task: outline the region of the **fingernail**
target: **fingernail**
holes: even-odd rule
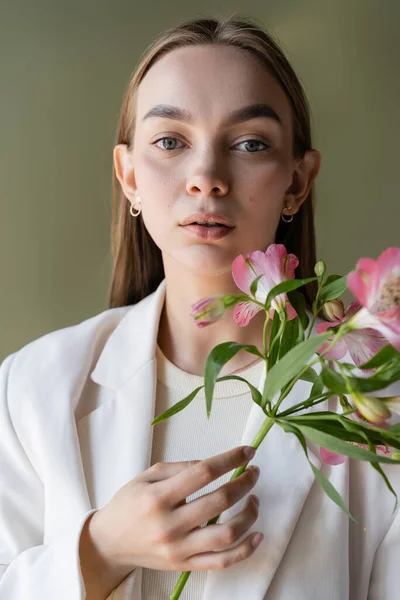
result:
[[[256,465],[251,465],[247,468],[250,470],[258,476],[260,472],[260,467],[259,467]]]
[[[255,455],[255,448],[251,447],[246,447],[244,451],[245,456],[250,459],[254,457]]]
[[[257,547],[260,544],[264,537],[262,533],[258,532],[257,535],[256,533],[252,539],[251,543],[253,547]]]

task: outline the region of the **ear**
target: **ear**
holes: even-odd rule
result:
[[[132,162],[131,155],[126,144],[120,144],[114,147],[113,154],[115,172],[125,195],[127,199],[134,201],[137,192],[136,183]]]
[[[297,161],[293,174],[293,178],[292,183],[286,192],[284,198],[284,206],[291,206],[290,212],[285,213],[288,215],[297,213],[301,206],[308,196],[313,182],[319,172],[321,160],[321,154],[316,150],[310,150],[305,152],[304,157]]]

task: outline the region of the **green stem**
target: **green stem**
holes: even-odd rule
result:
[[[268,373],[268,362],[267,341],[267,328],[269,320],[269,311],[267,311],[263,329],[263,338],[264,354],[266,365],[266,370]]]
[[[294,413],[304,408],[308,407],[308,403],[310,406],[314,406],[324,401],[329,398],[333,394],[330,392],[325,394],[322,396],[314,396],[314,398],[310,398],[295,405],[283,412],[278,414],[277,417],[278,418],[289,416]]]
[[[267,417],[250,445],[256,449],[257,449],[275,422],[273,418]],[[180,576],[173,592],[170,596],[170,600],[178,600],[185,585],[192,571],[184,571]],[[230,479],[231,481],[241,475],[249,464],[247,463],[236,468]],[[207,522],[207,525],[216,524],[220,516],[218,515]]]
[[[313,318],[309,327],[309,330],[305,339],[308,339],[310,336],[317,318],[318,313],[316,312],[313,316]]]

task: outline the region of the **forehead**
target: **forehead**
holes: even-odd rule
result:
[[[266,103],[272,106],[282,120],[284,128],[289,128],[291,121],[291,109],[289,99],[275,79],[257,57],[242,49],[224,46],[203,45],[175,49],[157,61],[148,71],[138,87],[137,94],[137,122],[139,123],[150,109],[157,104],[168,104],[189,110],[199,122],[203,121],[207,124],[215,123],[228,113],[232,112],[243,106],[259,103]]]

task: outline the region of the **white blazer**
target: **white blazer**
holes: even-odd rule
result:
[[[150,466],[152,431],[151,421],[155,416],[156,370],[155,353],[159,320],[165,296],[165,279],[156,291],[136,305],[109,309],[78,324],[49,333],[7,356],[0,368],[0,600],[81,600],[86,597],[79,562],[78,546],[81,529],[89,515],[106,504],[122,486]],[[400,597],[400,516],[393,514],[394,500],[379,476],[368,463],[351,461],[334,467],[321,464],[317,448],[310,444],[310,457],[341,493],[359,524],[354,524],[321,490],[296,438],[274,426],[258,450],[254,462],[261,467],[261,475],[253,490],[260,498],[260,515],[251,529],[264,531],[264,540],[250,558],[223,570],[208,571],[203,600],[394,600]],[[132,571],[110,596],[114,600],[141,600],[141,571],[139,567]],[[240,443],[249,445],[264,420],[264,412],[254,403]],[[285,407],[298,402],[309,394],[311,384],[300,380],[285,401]],[[400,466],[384,465],[396,490],[400,493]],[[222,514],[220,522],[224,522],[243,507],[244,498]]]

